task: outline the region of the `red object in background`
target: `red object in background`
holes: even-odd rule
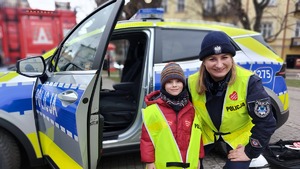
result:
[[[300,58],[297,58],[295,61],[295,67],[296,69],[300,69]]]
[[[5,64],[14,64],[18,60],[27,57],[32,56],[41,55],[47,51],[57,46],[67,33],[71,29],[76,25],[76,16],[73,11],[65,10],[48,11],[42,10],[34,10],[26,8],[0,7],[0,30],[2,37],[0,37],[0,49],[4,54],[4,58]]]
[[[110,43],[109,44],[107,50],[115,50],[116,46],[114,44]]]

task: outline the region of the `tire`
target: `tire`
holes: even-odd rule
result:
[[[0,129],[0,169],[20,169],[21,161],[21,157],[19,148],[17,143],[16,142],[16,141],[9,133],[2,129]]]

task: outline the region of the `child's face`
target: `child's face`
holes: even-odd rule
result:
[[[183,84],[180,80],[176,79],[172,79],[168,81],[167,81],[165,85],[165,90],[170,94],[174,96],[176,96],[182,92],[183,88]]]

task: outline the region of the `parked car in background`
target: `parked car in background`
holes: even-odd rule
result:
[[[158,9],[142,11],[136,15],[137,19],[117,22],[117,17],[120,13],[124,2],[119,0],[111,0],[94,11],[73,29],[55,50],[48,52],[42,57],[32,57],[18,62],[17,70],[20,75],[13,71],[0,74],[0,95],[6,97],[0,100],[0,135],[4,135],[5,139],[0,139],[0,146],[14,146],[12,150],[0,151],[0,158],[4,156],[16,158],[0,159],[8,164],[28,162],[32,166],[46,163],[41,160],[46,158],[46,162],[59,168],[96,168],[102,155],[121,153],[139,150],[139,143],[142,121],[141,109],[145,107],[144,96],[152,91],[160,88],[160,73],[166,63],[172,61],[179,63],[184,70],[186,77],[199,70],[201,63],[198,58],[201,43],[203,38],[208,32],[218,30],[224,31],[231,39],[237,53],[234,59],[239,65],[255,72],[260,76],[266,89],[272,100],[272,108],[277,121],[277,127],[282,126],[287,120],[289,113],[288,93],[285,81],[285,65],[282,59],[271,50],[259,33],[219,23],[202,23],[164,21],[160,18],[154,18],[153,12],[158,16],[162,16],[162,11]],[[113,44],[115,48],[107,53],[108,44]],[[28,64],[32,66],[35,71],[25,70]],[[48,58],[47,63],[44,58]]]

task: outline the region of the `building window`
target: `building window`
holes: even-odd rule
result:
[[[296,26],[295,33],[295,37],[300,37],[300,21],[297,21]]]
[[[162,0],[162,6],[164,9],[165,14],[167,11],[168,1],[166,0]]]
[[[268,6],[276,6],[277,4],[277,0],[270,0]]]
[[[213,0],[204,0],[203,3],[203,16],[211,16],[215,11],[215,1]]]
[[[272,28],[273,30],[272,25],[272,23],[268,22],[263,22],[265,23],[261,23],[261,34],[262,34],[264,38],[269,38],[272,34]]]
[[[209,13],[211,13],[213,10],[214,4],[214,0],[205,0],[204,3],[204,9]]]
[[[177,11],[180,12],[184,12],[185,4],[185,0],[178,0],[177,7]]]
[[[295,4],[295,12],[299,12],[300,10],[300,0],[298,0]]]

